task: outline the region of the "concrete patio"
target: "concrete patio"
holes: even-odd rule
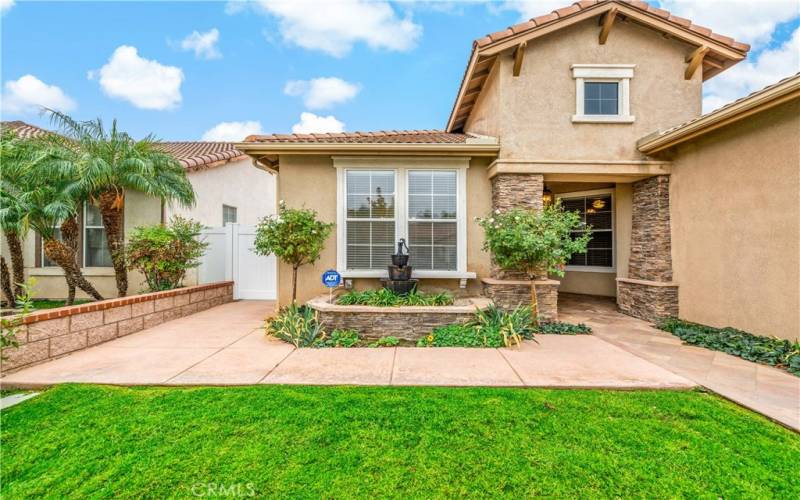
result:
[[[612,299],[565,295],[560,302],[561,320],[591,324],[594,336],[564,336],[544,335],[515,349],[428,348],[296,349],[285,343],[264,337],[262,320],[273,311],[273,302],[239,301],[217,307],[7,375],[0,380],[3,386],[38,388],[68,382],[128,385],[197,385],[318,384],[485,386],[639,389],[683,389],[701,385],[788,426],[800,430],[800,379],[783,371],[710,350],[683,345],[680,340],[643,322],[616,312]]]

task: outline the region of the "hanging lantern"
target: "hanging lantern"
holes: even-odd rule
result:
[[[592,202],[592,207],[595,209],[600,210],[604,208],[606,204],[605,200],[601,199],[597,199]]]
[[[545,185],[542,196],[543,204],[545,206],[549,206],[553,201],[553,193]]]

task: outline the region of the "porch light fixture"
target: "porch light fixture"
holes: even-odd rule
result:
[[[544,206],[548,206],[552,203],[553,199],[553,194],[551,190],[545,186],[543,191],[542,198],[543,204]]]
[[[592,202],[592,207],[598,210],[602,209],[605,207],[606,203],[603,199],[597,199]]]

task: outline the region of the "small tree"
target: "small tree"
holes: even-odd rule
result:
[[[538,324],[539,311],[535,283],[537,270],[564,276],[563,267],[573,254],[586,252],[591,236],[590,227],[584,225],[578,212],[565,212],[558,202],[541,210],[513,209],[507,212],[496,211],[485,218],[478,219],[479,224],[485,231],[484,250],[491,252],[497,264],[504,269],[516,269],[524,271],[530,280],[531,286],[531,303],[534,321]],[[579,237],[572,237],[575,230],[583,231]]]
[[[209,243],[199,240],[203,225],[190,219],[174,216],[167,226],[159,224],[134,228],[126,248],[128,268],[140,271],[144,275],[150,291],[161,291],[180,287],[187,270],[198,267]]]
[[[319,259],[325,241],[329,236],[335,224],[318,221],[316,211],[308,209],[289,209],[281,200],[278,215],[262,218],[257,226],[255,242],[255,252],[259,255],[274,255],[282,261],[292,266],[292,304],[296,301],[297,272],[299,267],[306,264],[312,264]]]

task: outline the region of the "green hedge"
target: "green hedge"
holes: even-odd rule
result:
[[[724,352],[751,361],[770,365],[785,369],[794,374],[800,376],[800,343],[793,343],[788,340],[754,335],[743,331],[728,327],[724,328],[715,328],[674,318],[669,318],[658,323],[658,328],[671,333],[689,344]]]

